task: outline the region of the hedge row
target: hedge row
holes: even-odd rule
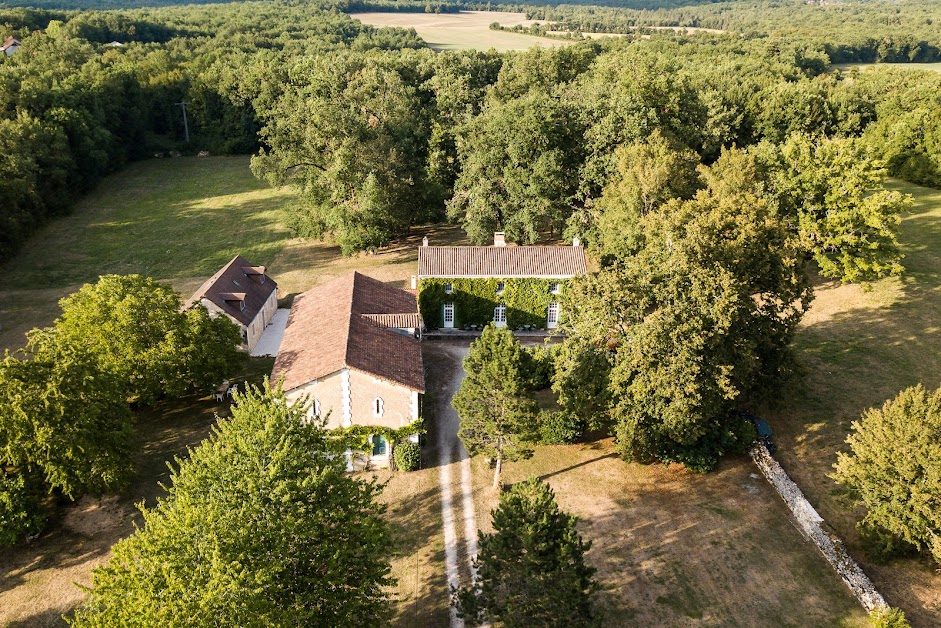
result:
[[[507,326],[515,329],[527,324],[545,328],[547,320],[547,310],[550,303],[560,302],[568,284],[568,280],[531,278],[427,278],[420,281],[418,287],[418,299],[420,311],[426,326],[433,328],[443,327],[443,304],[455,303],[455,317],[454,326],[458,328],[473,324],[485,325],[493,321],[494,309],[499,304],[507,307]],[[504,290],[499,296],[496,291],[500,282],[504,283]],[[550,290],[555,283],[559,285],[559,293],[553,294]],[[445,289],[446,284],[452,284],[453,292],[449,294]],[[564,313],[560,311],[560,322]]]

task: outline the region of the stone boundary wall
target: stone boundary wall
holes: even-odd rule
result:
[[[792,481],[778,462],[771,457],[765,445],[758,443],[752,447],[750,454],[753,460],[765,477],[785,502],[792,513],[802,534],[813,543],[866,610],[870,612],[877,609],[889,609],[888,605],[858,564],[849,556],[841,540],[824,529],[824,521],[807,500],[798,486]]]

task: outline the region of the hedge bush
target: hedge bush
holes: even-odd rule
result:
[[[46,519],[46,514],[36,490],[22,474],[17,473],[8,475],[0,473],[0,547],[11,546],[24,537],[41,531]]]
[[[419,445],[410,441],[404,441],[395,446],[393,454],[394,461],[398,469],[405,472],[414,471],[421,467],[421,449]]]
[[[571,444],[582,435],[584,428],[584,423],[581,418],[572,413],[564,411],[542,411],[539,418],[539,432],[541,444],[554,445]]]
[[[507,324],[512,330],[528,324],[542,328],[546,326],[548,305],[553,302],[560,303],[567,287],[568,280],[529,278],[427,278],[420,281],[418,287],[419,310],[427,327],[434,328],[443,327],[443,304],[452,301],[455,305],[455,328],[473,324],[485,325],[493,321],[494,307],[501,304],[507,307]],[[559,284],[559,293],[553,294],[550,287],[554,284]],[[497,295],[497,285],[502,282],[505,287],[501,294]],[[446,283],[453,285],[453,292],[448,294],[445,290]],[[565,313],[560,311],[560,322]]]

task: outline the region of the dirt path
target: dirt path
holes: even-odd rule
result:
[[[432,458],[438,463],[447,579],[449,588],[468,584],[472,576],[471,560],[477,553],[477,526],[472,492],[470,458],[458,438],[459,419],[456,412],[451,406],[451,400],[464,377],[462,362],[469,348],[465,342],[429,341],[425,345],[425,360],[429,375],[428,386],[433,395],[434,424],[431,428],[434,446]],[[450,618],[451,626],[463,626],[452,607]]]

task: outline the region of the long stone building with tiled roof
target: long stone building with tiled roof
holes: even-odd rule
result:
[[[418,252],[418,275],[413,278],[413,288],[417,289],[420,312],[426,325],[437,328],[462,328],[483,326],[492,322],[498,326],[508,326],[514,329],[555,329],[563,318],[561,299],[570,278],[588,272],[584,249],[576,239],[571,246],[506,246],[504,233],[495,233],[494,246],[430,246],[426,238]]]
[[[295,297],[271,376],[272,383],[280,382],[289,402],[308,399],[311,414],[327,418],[327,429],[359,425],[398,429],[406,426],[419,418],[421,397],[425,390],[422,355],[418,336],[422,326],[417,307],[415,295],[356,272],[352,272]],[[371,450],[364,456],[378,466],[388,465],[392,445],[378,429],[376,434],[370,435]]]

